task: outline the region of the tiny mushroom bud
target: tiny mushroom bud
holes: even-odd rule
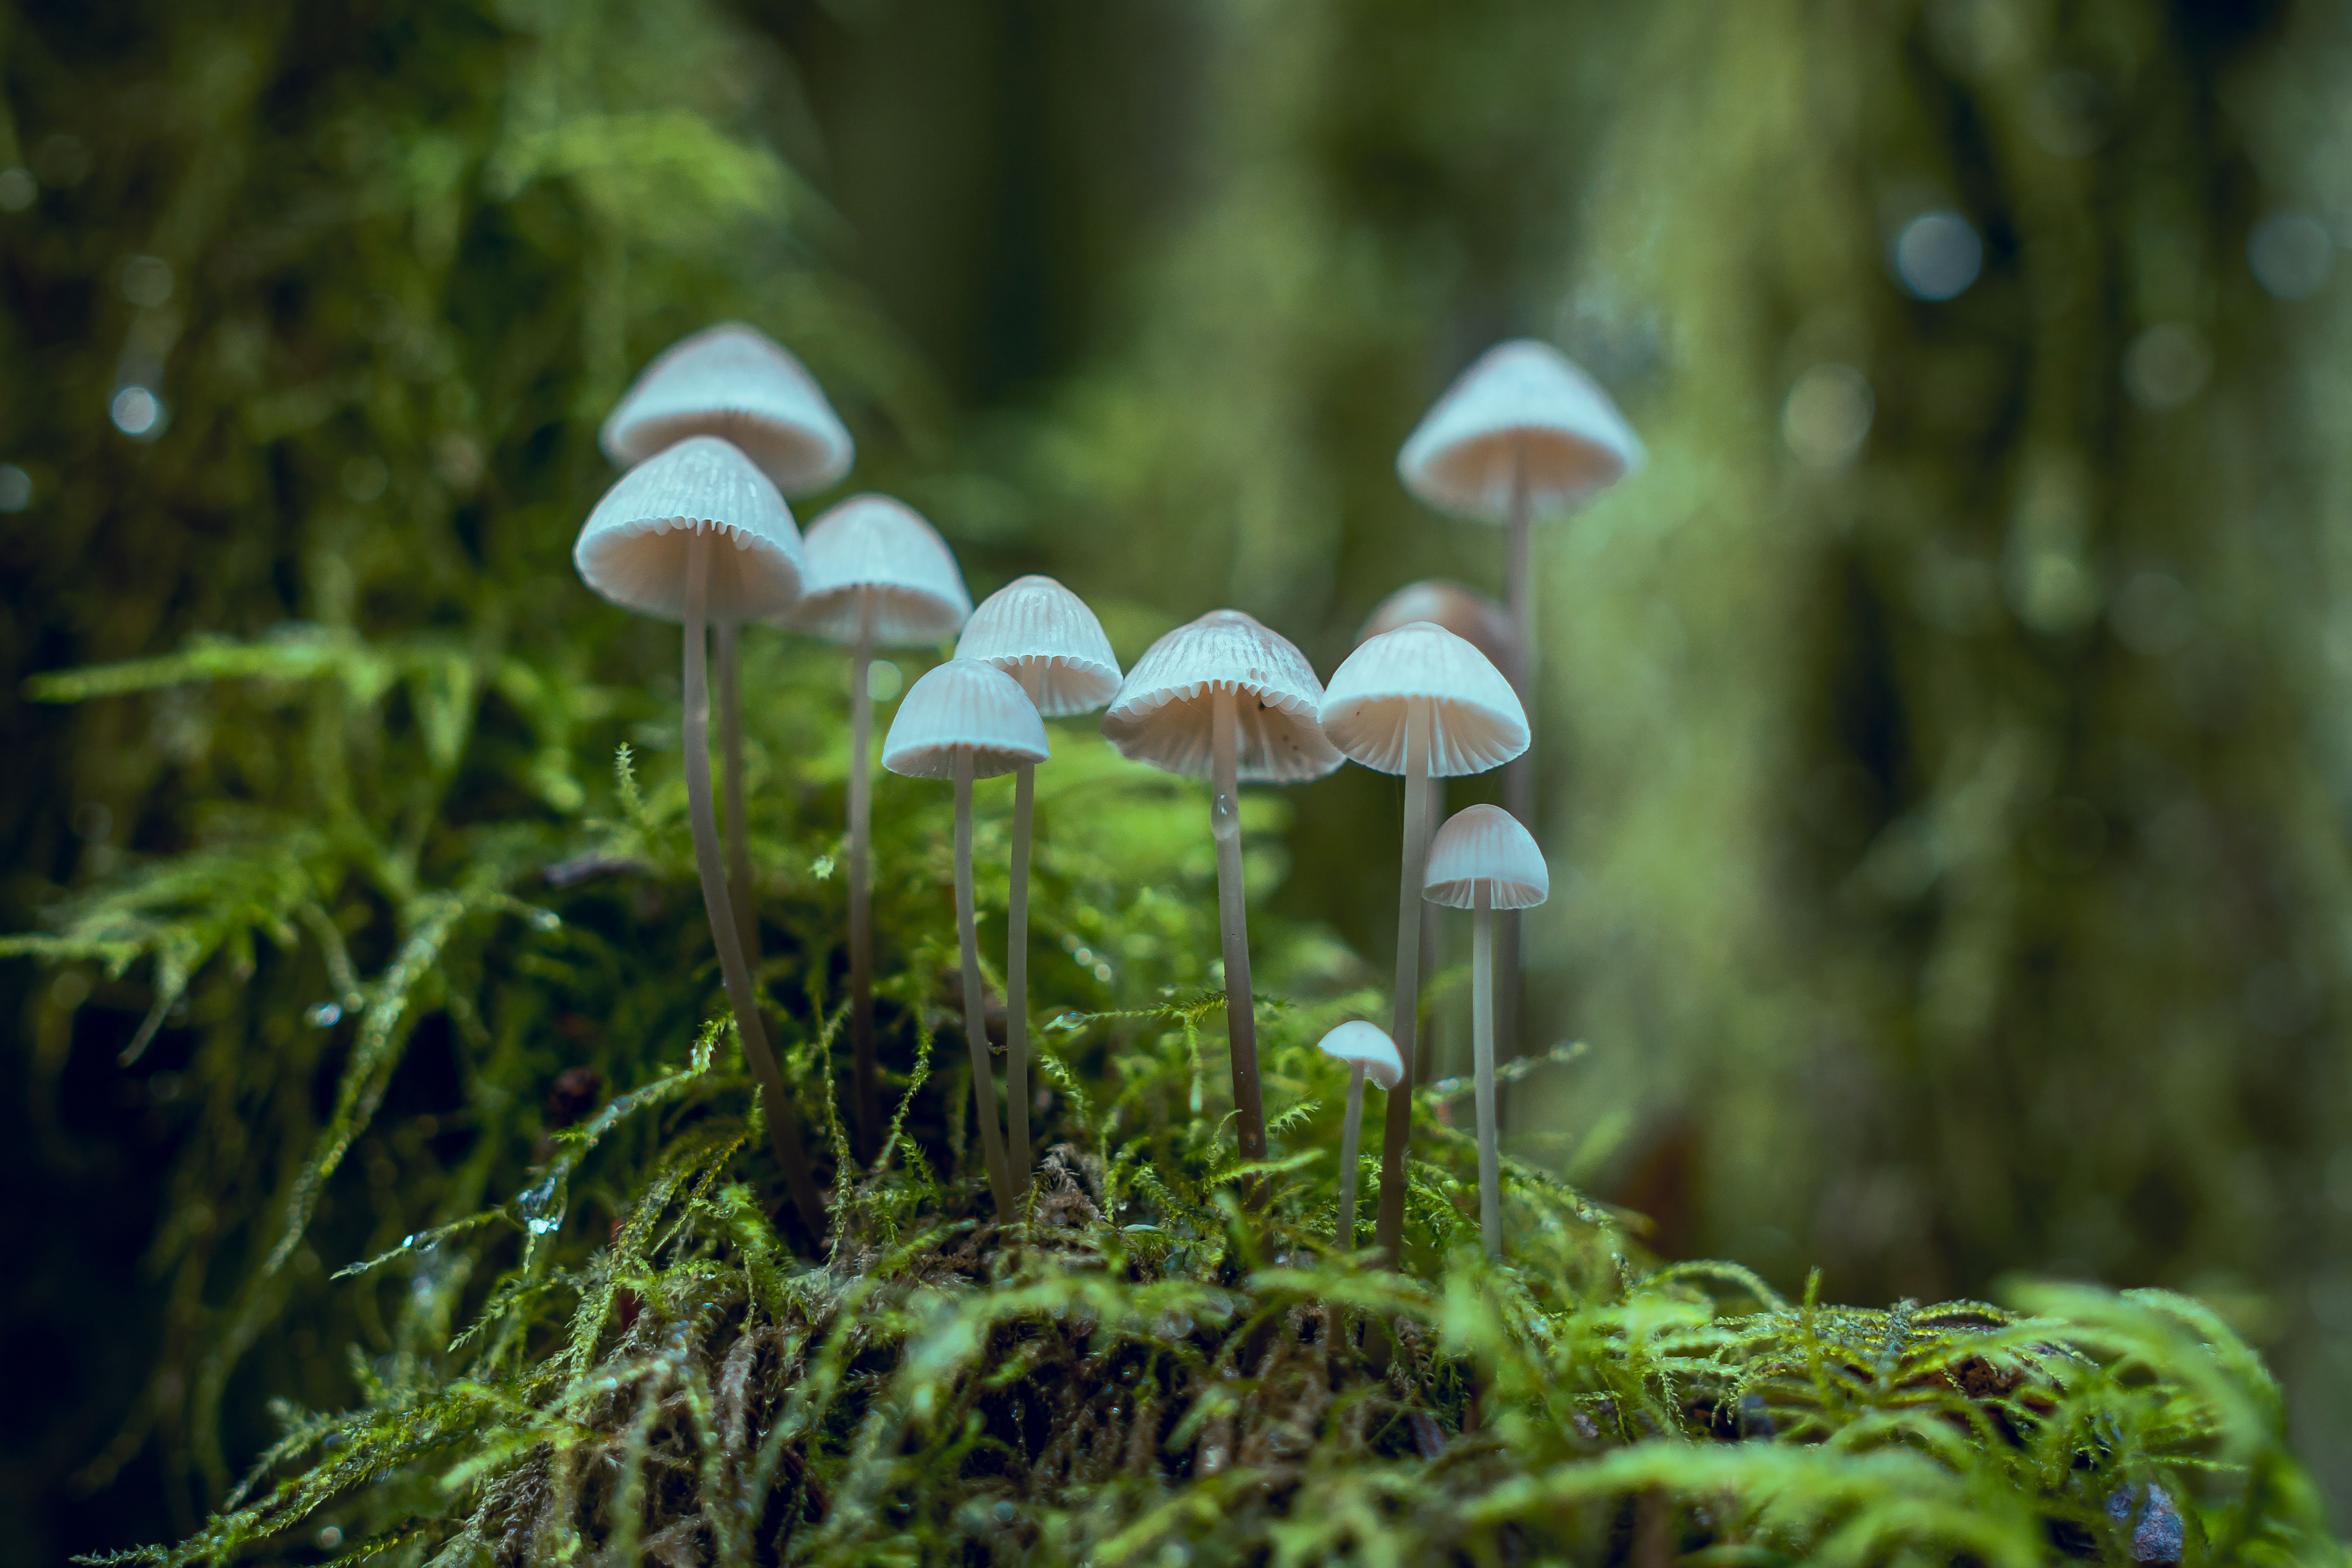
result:
[[[802,595],[790,622],[807,634],[849,647],[852,733],[848,801],[848,882],[853,1090],[858,1137],[868,1155],[877,1147],[881,1133],[879,1081],[873,1044],[870,909],[871,699],[868,672],[876,646],[929,646],[952,636],[971,614],[971,604],[953,553],[931,525],[905,504],[886,496],[863,493],[832,507],[811,525],[806,537],[807,569]]]
[[[1423,882],[1430,839],[1427,800],[1431,777],[1471,774],[1500,765],[1527,749],[1529,735],[1523,712],[1508,681],[1470,644],[1438,626],[1417,622],[1371,638],[1355,650],[1335,673],[1319,711],[1325,733],[1345,754],[1378,771],[1404,773],[1406,781],[1394,1014],[1391,1029],[1409,1084],[1413,1073]],[[1403,1211],[1403,1170],[1411,1130],[1409,1091],[1390,1094],[1383,1140],[1382,1182],[1375,1240],[1393,1265],[1401,1258]]]
[[[1391,1038],[1372,1023],[1358,1020],[1339,1025],[1318,1042],[1322,1052],[1349,1065],[1350,1070],[1339,1163],[1339,1188],[1335,1237],[1342,1253],[1354,1251],[1363,1085],[1367,1078],[1384,1091],[1394,1089],[1403,1078],[1403,1063]]]
[[[1325,737],[1316,714],[1324,692],[1309,663],[1295,646],[1244,612],[1227,609],[1212,612],[1161,637],[1138,660],[1106,714],[1102,731],[1122,754],[1178,774],[1209,778],[1213,784],[1212,827],[1216,848],[1229,1038],[1239,1152],[1244,1163],[1265,1159],[1266,1144],[1255,1032],[1237,795],[1239,782],[1298,783],[1325,776],[1343,762]]]
[[[1474,910],[1473,1006],[1474,1010],[1474,1054],[1483,1237],[1489,1257],[1501,1256],[1501,1224],[1495,1057],[1492,910],[1528,908],[1543,902],[1549,894],[1549,869],[1535,839],[1517,819],[1496,806],[1476,804],[1447,820],[1432,844],[1424,878],[1424,897],[1433,903]]]
[[[1031,574],[1015,580],[984,600],[966,622],[956,650],[957,658],[984,660],[1014,678],[1043,717],[1066,717],[1099,709],[1115,696],[1122,680],[1117,659],[1097,617],[1076,595],[1052,577]],[[1028,891],[1034,786],[1033,764],[1017,768],[1006,942],[1008,1136],[1013,1168],[1024,1174],[1029,1169],[1027,1045]]]
[[[1000,1220],[1013,1215],[1014,1187],[999,1124],[984,1021],[984,998],[978,962],[971,853],[971,784],[976,778],[992,777],[1045,760],[1050,752],[1041,718],[1018,683],[991,664],[958,658],[928,671],[904,696],[884,743],[883,764],[906,776],[952,780],[955,787],[955,885],[967,1035],[984,1158]]]

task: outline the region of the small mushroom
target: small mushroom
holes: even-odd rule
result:
[[[821,491],[846,475],[854,458],[854,442],[814,379],[793,355],[756,329],[741,323],[721,323],[680,340],[648,364],[617,404],[600,432],[600,444],[614,463],[632,467],[696,435],[729,439],[770,478],[787,499]],[[722,616],[715,620],[725,799],[727,866],[732,904],[747,963],[756,969],[760,960],[759,936],[750,865],[740,696],[739,620]]]
[[[1319,710],[1324,734],[1347,756],[1378,771],[1402,773],[1406,780],[1394,1014],[1391,1027],[1408,1086],[1413,1075],[1423,881],[1430,837],[1427,800],[1432,776],[1457,776],[1487,771],[1523,752],[1529,742],[1526,717],[1507,679],[1470,643],[1432,623],[1419,621],[1373,637],[1358,647],[1335,673]],[[1403,1216],[1403,1168],[1410,1134],[1410,1091],[1388,1096],[1376,1241],[1392,1263],[1400,1258]]]
[[[1496,1121],[1492,910],[1530,908],[1549,898],[1549,869],[1536,840],[1516,818],[1493,805],[1474,805],[1446,821],[1432,843],[1424,876],[1424,898],[1432,904],[1473,910],[1474,1062],[1483,1237],[1489,1257],[1500,1258],[1502,1241]]]
[[[985,1025],[984,994],[978,963],[971,850],[971,788],[974,779],[993,777],[1046,760],[1050,750],[1040,715],[1017,681],[991,664],[961,658],[936,667],[919,679],[902,700],[883,745],[883,766],[905,776],[952,780],[955,787],[955,891],[964,996],[965,1027],[984,1157],[999,1217],[1009,1222],[1014,1213],[1014,1186],[999,1123]]]
[[[803,575],[803,548],[788,510],[772,482],[730,444],[714,437],[696,437],[680,443],[624,475],[600,501],[582,529],[574,551],[574,565],[592,590],[621,606],[684,624],[684,757],[696,866],[724,981],[749,1063],[767,1104],[767,1126],[793,1200],[814,1236],[824,1235],[824,1209],[800,1139],[796,1112],[764,1029],[721,868],[710,780],[706,624],[716,617],[739,621],[778,614],[794,603]]]
[[[873,1038],[870,910],[871,697],[868,676],[876,647],[930,647],[954,635],[971,614],[971,605],[954,555],[934,528],[911,509],[887,496],[863,493],[838,503],[815,521],[806,533],[807,567],[802,597],[790,622],[804,633],[850,647],[851,759],[847,795],[849,934],[855,1114],[860,1144],[868,1156],[877,1148],[883,1125]]]
[[[1355,1250],[1357,1201],[1360,1162],[1360,1150],[1363,1088],[1367,1078],[1384,1091],[1392,1091],[1402,1079],[1404,1066],[1391,1037],[1370,1022],[1357,1020],[1339,1025],[1318,1043],[1323,1053],[1349,1065],[1350,1070],[1340,1153],[1339,1202],[1335,1236],[1341,1253]]]
[[[1240,1158],[1248,1163],[1265,1158],[1265,1132],[1255,1043],[1238,810],[1240,782],[1297,783],[1326,776],[1344,761],[1326,738],[1316,716],[1324,691],[1304,655],[1291,643],[1242,611],[1215,610],[1163,636],[1137,661],[1106,713],[1102,731],[1122,754],[1172,773],[1212,782],[1211,824],[1216,848],[1231,1061]]]
[[[958,644],[955,657],[986,661],[1016,679],[1042,718],[1072,716],[1101,708],[1117,694],[1121,679],[1118,660],[1096,615],[1076,595],[1052,577],[1032,574],[1017,579],[984,600],[970,616]],[[1008,1134],[1013,1168],[1024,1178],[1029,1169],[1027,1060],[1028,891],[1034,807],[1034,764],[1017,766],[1007,935]]]

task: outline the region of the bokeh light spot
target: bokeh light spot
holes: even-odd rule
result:
[[[2274,213],[2264,218],[2251,233],[2247,247],[2248,262],[2258,282],[2272,295],[2282,300],[2303,300],[2316,294],[2326,284],[2332,269],[2335,240],[2320,221],[2305,212],[2291,210]]]
[[[35,492],[31,478],[24,468],[13,464],[0,464],[0,513],[15,513],[23,511],[30,505]]]
[[[1793,455],[1811,467],[1833,469],[1844,467],[1857,455],[1869,432],[1874,413],[1874,396],[1869,382],[1857,369],[1843,363],[1832,363],[1811,366],[1796,379],[1784,402],[1781,422],[1783,437]]]
[[[30,207],[37,197],[37,184],[30,171],[20,166],[0,169],[0,211],[21,212]]]
[[[2197,329],[2180,321],[2153,325],[2139,334],[2126,353],[2124,369],[2126,386],[2135,401],[2150,409],[2169,409],[2188,403],[2202,390],[2212,368],[2212,353]]]
[[[118,389],[110,405],[110,414],[113,423],[123,433],[135,438],[151,439],[161,434],[165,419],[165,409],[153,391],[142,386],[131,385]]]
[[[121,279],[121,292],[128,301],[143,309],[156,309],[168,302],[173,292],[175,281],[173,271],[169,263],[156,256],[135,256],[124,264]]]
[[[903,673],[894,662],[885,659],[876,659],[868,666],[866,679],[868,697],[876,702],[887,702],[898,696],[905,685]]]
[[[1904,226],[1895,245],[1893,258],[1895,271],[1901,285],[1916,298],[1933,301],[1949,300],[1966,290],[1977,279],[1982,265],[1982,242],[1974,226],[1957,212],[1939,210],[1919,215]]]

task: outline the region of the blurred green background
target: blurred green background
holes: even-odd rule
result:
[[[1531,1047],[1579,1037],[1592,1049],[1511,1108],[1521,1144],[1653,1219],[1662,1252],[1725,1255],[1853,1301],[1980,1293],[2016,1271],[2194,1290],[2256,1335],[2289,1387],[2306,1458],[2352,1506],[2352,10],[2274,0],[1665,0],[1643,7],[1493,0],[835,0],[830,5],[586,0],[100,1],[0,7],[0,925],[32,928],[61,892],[188,839],[190,805],[262,786],[271,758],[216,758],[202,710],[169,696],[57,710],[21,700],[23,675],[306,622],[383,635],[436,626],[547,647],[593,626],[658,667],[667,638],[598,618],[569,574],[569,537],[608,479],[593,425],[653,351],[717,317],[754,320],[803,354],[858,434],[857,485],[904,494],[955,542],[976,593],[1043,569],[1097,601],[1128,658],[1161,627],[1223,603],[1259,614],[1330,671],[1379,598],[1423,574],[1500,591],[1501,532],[1426,513],[1394,481],[1394,448],[1451,376],[1497,337],[1548,337],[1608,385],[1651,447],[1647,470],[1543,535],[1545,837],[1556,894],[1530,922]],[[0,1516],[34,1521],[0,1562],[162,1537],[204,1505],[134,1409],[170,1318],[146,1255],[185,1124],[113,1061],[148,993],[6,963],[0,1330],[16,1396],[0,1436]],[[1297,794],[1278,914],[1330,929],[1377,971],[1392,939],[1394,782],[1353,768]]]

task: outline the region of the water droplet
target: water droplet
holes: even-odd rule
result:
[[[559,930],[562,924],[562,917],[551,910],[533,907],[526,917],[528,922],[534,930],[544,932]]]
[[[326,1001],[314,1005],[305,1014],[306,1020],[311,1026],[320,1028],[331,1028],[341,1021],[343,1016],[343,1009],[340,1004],[332,1001]]]
[[[401,1246],[404,1248],[413,1247],[416,1239],[416,1233],[411,1233],[404,1237]]]
[[[519,1194],[516,1204],[528,1231],[534,1236],[549,1235],[561,1227],[565,1212],[558,1195],[559,1179],[551,1174],[540,1184]]]
[[[992,1512],[994,1518],[1001,1524],[1010,1524],[1016,1516],[1016,1509],[1008,1501],[1000,1500],[993,1506]]]

